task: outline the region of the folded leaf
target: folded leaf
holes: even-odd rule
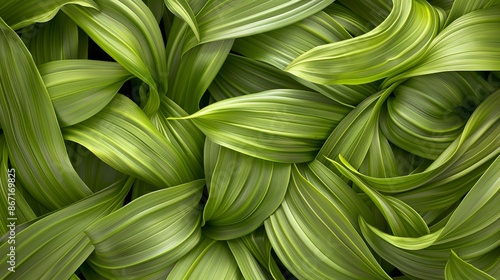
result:
[[[500,43],[500,38],[496,32],[500,27],[500,19],[498,15],[500,12],[500,6],[477,10],[466,14],[455,20],[437,35],[432,41],[427,51],[417,65],[405,72],[384,82],[385,84],[389,84],[396,80],[417,76],[441,72],[456,71],[500,71],[500,49],[497,47]]]
[[[44,217],[29,223],[26,227],[15,235],[15,243],[5,242],[9,235],[2,236],[4,242],[0,247],[1,256],[0,273],[0,278],[10,277],[18,279],[32,278],[35,274],[38,279],[68,279],[92,252],[94,248],[83,231],[95,221],[121,207],[133,179],[117,181],[107,188],[69,206],[52,213]],[[9,272],[8,268],[11,251],[15,252],[15,272]],[[16,248],[12,250],[11,246]]]
[[[29,0],[20,2],[15,0],[5,0],[0,3],[0,17],[13,29],[19,29],[38,22],[46,22],[52,19],[63,6],[71,4],[98,10],[99,8],[95,2],[91,0],[45,0],[47,1]]]
[[[205,206],[203,214],[204,234],[211,238],[219,240],[228,240],[244,236],[257,229],[279,206],[285,195],[290,175],[290,164],[275,163],[268,161],[251,157],[221,146],[211,181],[208,200]]]
[[[372,82],[382,78],[395,75],[416,64],[429,45],[431,41],[437,33],[439,28],[439,14],[432,6],[425,1],[403,0],[394,0],[393,9],[387,18],[373,30],[355,38],[316,47],[298,57],[287,66],[285,70],[299,77],[312,82],[324,84],[355,84]]]
[[[61,127],[70,126],[85,120],[94,115],[105,107],[113,98],[125,81],[133,77],[130,73],[117,63],[92,60],[60,60],[43,64],[38,67],[40,73],[50,95],[59,123]]]
[[[167,76],[165,48],[160,30],[155,18],[150,9],[141,0],[95,0],[101,11],[75,6],[66,6],[62,10],[87,33],[91,39],[126,69],[149,86],[149,98],[141,100],[143,109],[148,116],[152,117],[156,112],[159,106],[160,100],[159,96],[165,94],[167,87]]]
[[[288,163],[309,161],[313,159],[321,144],[332,130],[349,110],[347,107],[340,105],[317,93],[297,90],[272,90],[254,94],[231,98],[209,105],[189,117],[213,142],[248,155],[272,161]]]
[[[85,37],[81,36],[78,26],[68,17],[62,12],[58,12],[56,16],[47,23],[34,25],[32,29],[33,30],[25,31],[23,29],[22,38],[33,57],[35,64],[39,65],[43,63],[55,60],[72,59],[85,58],[87,57],[79,57],[83,54],[86,54],[87,46],[82,45],[82,43],[88,43]]]
[[[236,0],[229,1],[225,0],[208,0],[202,10],[196,14],[196,18],[201,39],[199,43],[203,43],[233,38],[237,38],[251,35],[279,28],[301,20],[321,10],[333,2],[333,0],[304,0],[294,1],[280,0],[270,1],[260,0],[256,1]],[[184,48],[184,52],[198,44],[196,38],[193,33]]]
[[[286,197],[280,207],[265,223],[266,231],[276,253],[285,266],[298,278],[311,279],[391,279],[381,268],[359,234],[339,208],[323,194],[322,186],[314,186],[302,176],[297,169],[293,167],[292,176]]]
[[[456,253],[452,251],[449,259],[446,265],[445,270],[445,280],[464,279],[479,279],[477,280],[484,279],[493,280],[493,277],[478,269],[461,259]]]
[[[95,252],[89,257],[88,262],[98,273],[109,278],[131,279],[148,278],[164,278],[173,264],[192,249],[200,241],[201,235],[200,223],[201,217],[201,212],[198,206],[205,180],[198,180],[147,194],[136,199],[117,211],[101,219],[85,230],[95,248]]]
[[[78,143],[88,149],[108,165],[123,173],[128,174],[145,181],[159,188],[169,187],[196,180],[199,175],[195,174],[195,170],[191,170],[189,163],[184,155],[175,149],[173,145],[157,130],[138,106],[125,96],[117,94],[111,102],[102,110],[90,118],[75,125],[65,128],[63,132],[65,139]]]
[[[6,141],[12,166],[23,176],[18,179],[30,194],[47,208],[54,210],[70,204],[83,198],[92,193],[74,170],[69,160],[53,106],[46,88],[29,52],[17,34],[0,19],[0,56],[2,60],[0,64],[1,81],[0,88],[0,121]]]

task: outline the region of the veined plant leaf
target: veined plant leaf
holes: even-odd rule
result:
[[[466,14],[476,10],[483,9],[493,6],[500,5],[500,0],[481,0],[475,1],[459,0],[455,0],[446,20],[445,25],[448,25],[455,20],[460,17]]]
[[[53,18],[64,5],[77,5],[82,7],[86,7],[99,10],[98,4],[91,0],[46,0],[42,1],[34,0],[29,0],[20,2],[16,0],[5,0],[0,3],[0,16],[12,29],[16,30],[38,22],[47,22]]]
[[[253,1],[239,0],[208,0],[205,5],[196,15],[201,40],[198,42],[193,33],[189,38],[184,48],[184,52],[198,44],[226,39],[243,37],[279,28],[299,21],[323,9],[333,2],[333,0],[299,0],[295,1],[281,0],[268,1],[262,0]]]
[[[166,280],[187,279],[227,280],[244,279],[240,271],[237,263],[225,241],[217,241],[205,237],[192,251],[179,260],[171,271]]]
[[[17,34],[0,19],[0,54],[2,61],[0,68],[1,81],[0,86],[0,121],[6,141],[12,166],[16,169],[17,173],[24,174],[19,180],[30,194],[47,208],[54,210],[70,204],[83,198],[92,193],[71,166],[50,97],[39,73],[28,51]]]
[[[34,25],[32,29],[27,31],[23,30],[20,37],[22,38],[33,57],[35,64],[39,65],[46,62],[57,60],[86,58],[88,39],[82,33],[74,22],[62,12],[58,12],[56,16],[47,23]]]
[[[497,16],[500,12],[500,6],[485,9],[477,10],[466,14],[455,20],[437,35],[432,41],[419,63],[412,68],[384,82],[384,84],[389,84],[397,80],[435,73],[453,71],[500,71],[500,58],[498,45],[500,44],[500,38],[497,34],[496,30],[500,29],[500,18]]]
[[[208,106],[188,117],[213,141],[218,144],[243,153],[263,159],[284,163],[305,162],[313,159],[322,142],[349,110],[347,107],[340,105],[317,93],[297,90],[284,90],[273,90],[227,99]]]
[[[393,9],[385,21],[369,32],[355,38],[316,47],[299,56],[287,66],[285,70],[299,77],[312,82],[323,84],[348,84],[369,83],[389,76],[393,76],[416,64],[429,45],[439,29],[439,12],[424,0],[394,0]]]
[[[15,219],[16,224],[21,224],[32,220],[37,217],[24,197],[20,184],[16,180],[16,176],[15,172],[10,172],[8,166],[8,151],[4,135],[0,135],[0,169],[5,170],[6,174],[10,174],[12,175],[0,176],[0,207],[5,210],[0,212],[0,217],[7,223],[2,223],[0,227],[0,236],[10,231],[8,224],[13,219]],[[8,207],[13,205],[17,211],[12,211]],[[12,217],[11,213],[16,215]],[[15,184],[13,188],[11,184]],[[10,191],[14,189],[14,193]]]
[[[118,93],[111,102],[102,110],[90,118],[75,125],[65,128],[63,132],[65,139],[78,143],[88,149],[103,161],[120,172],[130,175],[145,181],[159,188],[169,187],[192,181],[199,178],[189,166],[188,162],[182,153],[178,152],[174,147],[153,125],[139,107],[126,97]]]
[[[15,235],[14,243],[7,242],[8,234],[2,237],[4,242],[0,247],[2,258],[0,275],[1,279],[8,276],[18,279],[32,278],[35,274],[38,279],[68,279],[73,273],[85,260],[90,255],[94,248],[88,238],[83,232],[91,223],[121,207],[126,194],[130,188],[133,179],[123,179],[114,183],[107,188],[71,205],[28,223],[25,228]],[[15,252],[15,272],[7,271],[11,251]],[[16,247],[13,251],[11,246]],[[50,265],[51,269],[47,269]]]
[[[465,125],[462,134],[429,166],[425,170],[407,175],[389,178],[378,178],[361,174],[345,160],[341,159],[342,163],[346,166],[349,171],[357,176],[373,189],[388,193],[396,193],[415,189],[430,181],[438,176],[442,173],[451,176],[459,170],[462,171],[468,167],[474,167],[478,163],[475,161],[470,161],[462,157],[466,155],[467,151],[477,145],[478,151],[482,151],[480,158],[481,162],[485,162],[496,157],[500,152],[500,145],[498,139],[500,136],[500,111],[496,109],[500,106],[500,89],[489,96],[478,106]],[[462,159],[465,166],[455,169],[453,173],[447,173],[445,170],[460,160]]]
[[[117,211],[101,219],[85,230],[95,248],[95,252],[89,257],[88,262],[97,272],[109,278],[132,279],[144,278],[157,279],[166,276],[174,263],[192,249],[201,240],[201,229],[200,225],[201,213],[199,206],[204,180],[198,180],[170,188],[149,193],[136,199]]]
[[[154,16],[147,6],[140,0],[97,0],[100,10],[98,11],[87,8],[75,6],[66,6],[62,10],[75,22],[105,51],[126,69],[149,86],[149,95],[142,105],[144,111],[148,117],[152,117],[158,109],[161,95],[165,94],[167,90],[167,74],[165,49],[161,33]]]
[[[189,0],[164,0],[166,5],[171,12],[175,15],[180,18],[188,24],[197,40],[200,41],[200,34],[196,17],[194,12],[190,5]]]
[[[308,88],[302,85],[285,73],[276,68],[256,60],[241,56],[235,55],[230,53],[224,63],[214,80],[210,85],[209,90],[212,97],[217,101],[233,97],[275,89],[291,89],[308,90]]]
[[[449,259],[446,265],[445,270],[445,280],[465,279],[463,278],[470,279],[475,279],[494,280],[495,278],[480,270],[476,268],[470,264],[461,259],[456,253],[452,251]]]
[[[117,63],[92,60],[60,60],[50,62],[43,64],[38,67],[40,73],[50,95],[59,123],[61,127],[70,126],[83,121],[94,115],[105,107],[113,98],[125,81],[133,77],[130,73]]]
[[[221,146],[209,189],[209,197],[203,212],[203,231],[206,236],[218,240],[228,240],[244,236],[257,229],[279,206],[285,195],[290,177],[290,164],[277,163],[255,158]]]
[[[297,277],[302,278],[327,279],[331,278],[338,279],[391,279],[378,264],[361,237],[343,213],[323,193],[320,186],[313,185],[304,178],[294,166],[292,170],[292,176],[286,197],[280,207],[265,223],[266,231],[276,253],[287,268]]]

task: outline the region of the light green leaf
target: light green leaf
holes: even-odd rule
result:
[[[83,121],[94,115],[105,107],[113,98],[125,81],[133,77],[130,73],[117,63],[93,60],[60,60],[43,64],[38,67],[40,73],[50,95],[59,123],[61,127],[70,126]]]
[[[201,213],[199,206],[204,180],[198,180],[170,188],[149,193],[136,199],[117,211],[101,219],[85,230],[95,248],[95,252],[89,257],[88,262],[98,273],[110,278],[131,279],[147,278],[154,279],[165,277],[174,263],[192,249],[201,240],[201,229],[200,225]]]
[[[227,243],[239,267],[244,279],[255,280],[273,279],[269,272],[260,266],[258,262],[251,253],[248,248],[246,248],[244,243],[240,239],[228,240]]]
[[[337,163],[332,161],[342,174],[352,181],[370,198],[384,216],[394,235],[400,237],[416,237],[430,233],[428,228],[425,222],[419,214],[411,207],[400,200],[391,196],[385,196],[367,186],[364,182],[350,172],[344,167]],[[340,156],[340,157],[342,161],[342,156]]]
[[[218,240],[228,240],[244,236],[257,229],[279,206],[285,195],[290,175],[290,164],[276,163],[248,156],[221,146],[211,181],[208,200],[205,206],[203,214],[203,231],[206,236]]]
[[[197,40],[200,41],[200,31],[199,33],[196,17],[190,5],[189,1],[185,0],[164,0],[166,5],[171,12],[175,15],[183,20],[188,24]]]
[[[356,168],[351,165],[345,160],[341,160],[343,165],[346,166],[350,173],[354,174],[372,189],[388,193],[398,193],[418,188],[438,177],[445,183],[454,176],[463,176],[465,172],[470,172],[496,157],[500,152],[500,125],[498,125],[500,118],[500,111],[496,109],[500,106],[500,90],[497,90],[485,99],[474,111],[465,125],[462,134],[430,165],[424,170],[403,176],[387,178],[378,178],[359,173]],[[475,149],[474,153],[470,152]]]
[[[477,279],[494,280],[495,278],[480,270],[476,268],[470,264],[461,259],[454,251],[452,251],[449,259],[446,265],[445,270],[445,279],[448,280],[473,279]]]
[[[385,21],[369,32],[355,38],[316,47],[302,54],[288,65],[285,70],[299,77],[312,82],[324,84],[355,84],[372,82],[382,78],[395,75],[416,64],[429,45],[433,37],[437,34],[439,27],[439,14],[432,6],[425,1],[403,0],[394,0],[393,9]]]
[[[241,241],[256,259],[262,268],[269,272],[273,277],[273,279],[280,280],[284,280],[284,277],[281,272],[271,252],[272,250],[272,246],[266,233],[264,225],[250,234],[235,240],[236,241]],[[229,243],[232,241],[228,241],[228,245]]]
[[[474,1],[460,0],[455,0],[446,20],[445,25],[449,25],[453,21],[466,14],[476,10],[483,9],[493,6],[500,5],[500,0],[478,0]]]
[[[298,278],[311,279],[391,279],[378,264],[361,237],[341,210],[323,194],[326,190],[322,190],[322,186],[313,185],[302,176],[297,169],[293,167],[291,180],[285,199],[280,207],[265,223],[267,233],[276,253],[285,266]]]
[[[378,128],[376,126],[380,109],[384,101],[393,89],[395,85],[390,88],[382,92],[373,95],[367,98],[362,102],[344,118],[332,132],[323,145],[321,149],[316,156],[316,159],[330,167],[336,172],[336,170],[326,158],[336,159],[341,155],[346,158],[357,168],[361,165],[371,145],[371,141],[365,141],[368,139],[372,139],[375,132]]]
[[[46,22],[52,19],[63,6],[71,4],[98,10],[99,8],[95,2],[91,0],[46,0],[42,1],[34,0],[21,1],[13,0],[3,0],[0,4],[0,16],[12,29],[16,30],[38,22]]]
[[[385,84],[389,84],[396,80],[404,79],[410,77],[442,72],[455,71],[500,71],[500,51],[498,47],[500,43],[500,36],[497,36],[497,32],[500,28],[500,17],[497,16],[500,12],[500,6],[477,10],[466,14],[455,20],[437,35],[432,41],[426,53],[415,67],[399,75],[384,82]]]
[[[176,151],[182,152],[189,164],[191,170],[201,178],[203,174],[202,168],[203,164],[203,149],[205,138],[205,136],[191,120],[180,120],[172,121],[167,119],[171,117],[185,117],[189,115],[174,102],[164,95],[161,101],[160,107],[156,116],[151,121],[160,132],[174,147]]]
[[[91,39],[126,69],[149,86],[149,95],[147,100],[141,100],[141,106],[146,114],[151,117],[156,113],[160,102],[160,95],[166,94],[167,86],[167,76],[165,48],[160,30],[155,18],[150,9],[140,0],[95,0],[101,11],[75,6],[66,6],[62,10],[87,33]]]
[[[184,155],[175,149],[173,145],[157,130],[138,106],[125,96],[117,94],[114,98],[105,108],[89,119],[70,127],[65,128],[63,132],[65,139],[78,143],[88,149],[108,165],[123,173],[128,174],[145,181],[159,188],[169,187],[192,181],[198,177],[190,167],[189,163]]]
[[[233,280],[244,279],[238,267],[238,265],[229,248],[225,241],[216,241],[205,237],[192,251],[179,260],[171,271],[166,280],[188,279],[225,280]]]
[[[92,252],[94,248],[83,230],[100,218],[112,212],[122,206],[123,202],[133,180],[133,179],[117,181],[107,188],[67,207],[59,210],[25,225],[26,227],[15,235],[15,243],[6,241],[9,235],[2,236],[3,243],[0,247],[1,256],[0,273],[0,278],[10,277],[18,279],[29,279],[36,275],[37,279],[68,279]],[[8,270],[11,251],[11,246],[15,247],[15,273]],[[22,225],[16,225],[19,229]]]
[[[270,64],[279,69],[283,69],[291,62],[300,55],[312,49],[317,46],[328,44],[351,38],[345,29],[332,17],[324,12],[319,12],[292,25],[287,26],[283,28],[235,40],[233,50],[247,57]],[[300,83],[311,89],[315,90],[340,103],[348,105],[356,105],[368,96],[379,90],[370,84],[362,85],[318,85],[299,78],[285,72]]]
[[[388,98],[386,107],[382,112],[380,120],[380,126],[386,137],[393,143],[401,148],[421,157],[434,160],[459,136],[470,114],[484,98],[496,90],[475,72],[448,72],[411,78],[395,88],[393,95]]]
[[[243,37],[283,27],[301,20],[311,15],[320,11],[333,2],[333,0],[300,0],[296,1],[280,0],[269,1],[261,0],[256,1],[238,0],[208,0],[203,8],[196,15],[201,40],[198,42],[193,33],[189,38],[184,48],[184,52],[198,44],[226,39]]]
[[[80,178],[71,165],[66,151],[61,133],[50,97],[39,73],[28,51],[17,34],[0,19],[0,55],[3,59],[0,65],[0,71],[2,79],[0,86],[0,121],[6,141],[12,166],[16,169],[17,173],[22,174],[19,181],[31,195],[46,207],[52,210],[68,205],[89,195],[91,191]]]
[[[340,105],[317,93],[297,90],[284,90],[272,90],[259,93],[226,99],[206,107],[189,117],[213,142],[248,155],[272,161],[288,163],[311,161],[319,147],[333,129],[349,110],[347,107]]]

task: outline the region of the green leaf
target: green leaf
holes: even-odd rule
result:
[[[500,5],[500,1],[496,0],[479,0],[475,1],[459,0],[455,0],[446,20],[445,25],[449,25],[453,21],[466,14],[476,10],[483,9],[493,6]]]
[[[16,180],[16,176],[15,169],[12,173],[8,167],[8,151],[4,135],[0,135],[0,170],[5,171],[5,176],[0,176],[0,207],[5,210],[0,212],[0,217],[5,221],[0,227],[0,236],[6,233],[10,230],[7,226],[10,219],[15,218],[17,223],[21,224],[32,220],[37,217],[24,197],[25,195],[20,184]],[[15,211],[11,211],[8,207],[14,205]]]
[[[244,279],[252,279],[256,280],[267,279],[273,279],[272,275],[262,267],[259,264],[249,250],[240,239],[226,241],[239,267]]]
[[[431,42],[432,38],[437,34],[439,27],[439,14],[432,6],[425,1],[401,0],[394,0],[393,9],[385,21],[369,32],[355,38],[316,47],[302,54],[288,65],[285,70],[299,77],[312,82],[323,84],[355,84],[372,82],[382,78],[395,75],[416,64]]]
[[[0,3],[0,17],[14,30],[19,29],[38,22],[46,22],[52,19],[63,6],[71,4],[98,10],[99,8],[95,2],[91,0],[45,0],[47,1],[29,0],[20,2],[16,0],[5,0]]]
[[[149,97],[145,100],[141,100],[144,112],[151,118],[156,112],[160,102],[160,95],[166,94],[167,84],[166,54],[161,32],[154,16],[149,8],[141,0],[95,0],[101,11],[75,6],[66,6],[62,10],[87,33],[91,39],[126,69],[149,86]]]
[[[497,109],[500,105],[500,90],[497,90],[485,99],[474,111],[465,125],[462,134],[430,165],[420,172],[415,172],[408,175],[386,178],[379,178],[365,175],[358,172],[356,167],[351,165],[345,160],[341,159],[342,163],[350,172],[361,180],[372,189],[387,193],[398,193],[407,191],[418,188],[438,177],[445,183],[455,176],[460,176],[472,171],[483,164],[495,158],[500,152],[500,126],[497,124],[500,119],[500,113]]]
[[[448,72],[416,77],[409,79],[394,89],[393,96],[389,97],[380,119],[381,128],[387,138],[393,143],[401,148],[421,157],[434,160],[459,136],[470,114],[480,102],[496,89],[488,84],[479,74],[472,72]]]
[[[43,63],[56,60],[71,59],[86,58],[87,45],[82,45],[82,43],[86,44],[88,40],[86,37],[82,36],[77,25],[68,17],[62,12],[58,12],[56,16],[50,21],[46,23],[34,25],[32,29],[26,32],[23,30],[21,36],[26,45],[33,57],[35,64],[39,65]],[[85,57],[80,56],[85,55]]]
[[[212,97],[217,101],[228,98],[275,89],[293,89],[308,90],[308,88],[300,84],[283,72],[276,68],[256,60],[230,53],[213,81],[209,87],[209,91]]]
[[[1,256],[0,277],[4,278],[8,276],[18,279],[32,278],[35,274],[38,279],[68,279],[92,252],[94,248],[87,236],[82,232],[93,222],[121,207],[127,193],[133,180],[129,179],[116,182],[104,190],[28,224],[15,235],[15,243],[7,241],[9,234],[2,236],[4,242],[0,247]],[[9,263],[11,251],[15,251],[15,272],[11,272],[6,268],[10,267]],[[19,228],[23,225],[15,225]]]
[[[198,43],[193,33],[189,38],[184,48],[184,52],[198,44],[226,39],[243,37],[283,27],[301,20],[323,9],[333,2],[333,0],[307,0],[291,1],[283,0],[267,1],[261,0],[257,1],[235,0],[230,1],[226,0],[208,0],[204,7],[196,14],[196,18],[201,39]]]
[[[445,280],[464,279],[479,279],[477,280],[483,279],[494,280],[495,278],[480,270],[476,268],[470,264],[461,259],[454,251],[452,251],[449,259],[446,265],[445,270]]]
[[[117,94],[111,102],[102,110],[89,119],[70,127],[65,128],[63,132],[65,139],[78,143],[88,149],[107,164],[119,171],[145,181],[159,188],[169,187],[192,181],[198,177],[190,167],[186,157],[181,153],[157,130],[138,106],[125,96]]]
[[[236,97],[224,100],[208,106],[188,117],[213,141],[218,144],[251,156],[272,161],[288,163],[309,161],[313,159],[317,150],[328,135],[349,110],[347,107],[340,105],[317,93],[297,90],[272,90],[254,94]]]
[[[204,180],[198,180],[170,188],[149,193],[136,199],[117,211],[101,219],[85,230],[95,248],[95,252],[89,257],[88,262],[94,270],[106,277],[123,279],[158,278],[165,277],[173,264],[192,249],[201,240],[201,229],[200,225],[201,213],[199,206]]]
[[[190,5],[189,1],[185,0],[164,0],[166,5],[171,12],[175,15],[183,20],[188,24],[197,40],[200,41],[200,33],[198,29],[197,19]]]
[[[50,95],[59,123],[61,127],[70,126],[83,121],[94,115],[105,107],[113,98],[125,81],[133,77],[130,73],[117,63],[93,60],[60,60],[43,64],[38,67],[40,73]]]
[[[396,80],[404,79],[410,77],[442,72],[455,71],[500,71],[500,58],[498,44],[500,44],[500,38],[496,32],[500,27],[500,19],[498,15],[500,12],[500,6],[477,10],[466,14],[455,20],[437,35],[432,41],[427,51],[417,65],[405,72],[384,82],[389,84]]]
[[[290,175],[290,164],[276,163],[252,157],[221,147],[211,181],[208,200],[205,206],[203,214],[203,231],[206,236],[218,240],[227,240],[241,237],[250,233],[259,227],[279,206],[285,195]]]
[[[291,181],[285,199],[280,207],[265,223],[267,233],[276,253],[285,266],[297,277],[307,279],[313,278],[319,279],[391,279],[381,268],[359,234],[339,208],[323,194],[326,190],[322,190],[321,186],[313,185],[302,176],[297,169],[293,167]]]
[[[68,205],[89,195],[91,191],[80,178],[71,165],[66,151],[61,133],[50,97],[30,54],[16,33],[11,29],[0,19],[0,55],[3,59],[0,65],[0,71],[2,79],[0,86],[0,121],[6,141],[12,166],[16,169],[17,173],[23,174],[19,181],[31,195],[46,207],[52,210]]]
[[[337,163],[332,161],[342,174],[352,181],[370,198],[384,216],[394,235],[400,237],[416,237],[430,233],[428,228],[425,222],[419,214],[411,207],[400,200],[391,196],[384,196],[377,191],[372,189],[357,177],[350,172],[344,167]]]
[[[225,241],[216,241],[205,237],[192,251],[179,260],[171,271],[166,280],[184,279],[229,280],[244,279],[238,267],[238,265],[229,248]]]
[[[203,149],[205,138],[205,136],[191,120],[180,120],[172,121],[167,119],[171,117],[185,117],[189,115],[174,102],[166,96],[162,98],[158,113],[151,121],[159,131],[174,147],[176,151],[182,152],[189,164],[190,168],[197,176],[202,177],[203,173],[202,169],[203,163]]]

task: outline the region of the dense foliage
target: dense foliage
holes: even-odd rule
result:
[[[127,0],[1,0],[0,5],[0,227],[0,278],[8,279],[494,279],[500,277],[500,0]]]

